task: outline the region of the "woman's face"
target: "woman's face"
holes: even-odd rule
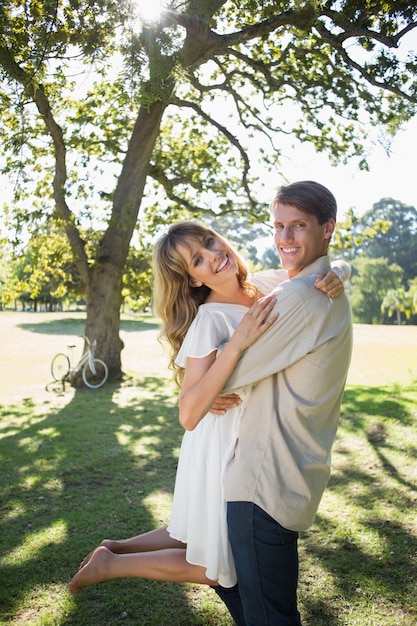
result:
[[[232,250],[226,243],[211,235],[207,235],[203,242],[196,239],[192,239],[185,245],[178,245],[177,250],[184,260],[186,264],[188,274],[190,278],[190,285],[196,287],[204,285],[215,291],[223,286],[233,279],[235,282],[238,269],[237,260]]]

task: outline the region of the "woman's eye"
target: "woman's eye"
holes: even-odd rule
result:
[[[201,257],[196,257],[194,261],[194,266],[198,266],[201,262]]]
[[[213,244],[214,240],[214,238],[210,237],[208,238],[207,238],[205,242],[205,246],[206,248],[210,248]]]

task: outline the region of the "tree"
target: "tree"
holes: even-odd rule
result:
[[[381,312],[388,312],[388,316],[391,317],[396,316],[396,324],[401,325],[402,321],[401,314],[405,313],[406,319],[410,319],[412,310],[412,301],[408,292],[402,287],[395,290],[393,289],[388,290],[381,304]]]
[[[55,230],[51,227],[49,232],[33,234],[19,255],[15,258],[10,253],[9,246],[3,246],[0,269],[0,301],[5,304],[18,300],[38,310],[38,305],[44,305],[47,310],[52,310],[65,303],[70,303],[83,299],[84,293],[77,268],[73,260],[68,240],[63,231]],[[152,255],[150,244],[140,244],[135,249],[131,246],[122,279],[123,287],[122,293],[123,301],[132,310],[144,310],[151,302],[151,266],[150,262]],[[100,240],[100,231],[83,232],[83,237],[90,245],[98,245]],[[8,279],[2,278],[3,273]]]
[[[69,243],[63,232],[50,231],[33,235],[19,256],[13,260],[9,279],[2,290],[2,298],[5,303],[15,300],[20,300],[24,303],[32,305],[36,311],[39,304],[45,305],[50,311],[65,300],[80,298],[82,293],[78,272],[73,260]]]
[[[389,198],[383,198],[355,222],[352,233],[358,237],[371,228],[374,232],[372,238],[368,239],[361,238],[357,245],[352,246],[352,259],[359,254],[372,258],[386,257],[389,263],[396,263],[404,269],[404,288],[407,284],[407,281],[417,276],[417,209],[412,206],[408,206],[399,201]],[[385,221],[389,227],[380,230],[375,230],[375,226]]]
[[[370,324],[383,323],[383,318],[381,307],[382,303],[389,290],[395,291],[401,288],[403,275],[403,270],[397,264],[389,264],[386,258],[375,259],[371,259],[364,257],[360,257],[352,262],[351,295],[351,301],[354,319],[357,322]]]
[[[229,212],[250,214],[257,221],[266,215],[264,203],[256,200],[250,154],[257,165],[277,169],[281,150],[275,145],[281,135],[312,142],[318,151],[327,151],[334,162],[359,155],[361,167],[366,167],[365,153],[368,125],[383,124],[391,134],[416,112],[417,89],[415,56],[397,51],[416,26],[417,6],[401,0],[387,0],[383,3],[359,3],[355,0],[288,0],[245,0],[237,4],[223,0],[171,0],[158,22],[137,21],[132,0],[92,0],[88,3],[71,0],[3,0],[0,9],[0,65],[2,76],[0,137],[6,154],[4,173],[18,173],[16,193],[8,216],[19,231],[28,215],[41,220],[54,214],[64,228],[87,296],[86,334],[97,337],[99,355],[108,363],[111,377],[121,376],[121,343],[119,331],[123,270],[139,215],[142,232],[179,216]],[[86,224],[104,232],[98,245],[89,247],[81,233]],[[282,108],[290,102],[294,114],[284,117]],[[145,200],[154,193],[159,201]]]
[[[416,277],[408,281],[408,295],[410,299],[412,312],[411,321],[412,323],[417,324],[417,275]]]

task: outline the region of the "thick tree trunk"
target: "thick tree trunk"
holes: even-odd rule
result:
[[[95,355],[108,365],[110,379],[120,379],[122,375],[121,360],[121,351],[123,347],[123,343],[119,336],[120,320],[120,311],[122,298],[121,293],[121,282],[122,268],[117,268],[110,262],[105,262],[96,267],[91,271],[87,297],[87,316],[85,333],[90,341],[97,340]]]
[[[121,379],[123,374],[122,370],[121,353],[124,345],[119,336],[120,320],[120,312],[122,300],[122,276],[129,249],[130,240],[135,227],[148,171],[150,158],[159,132],[162,116],[167,104],[158,100],[146,109],[142,108],[137,119],[115,193],[111,220],[98,249],[94,264],[88,267],[86,285],[87,315],[85,335],[91,340],[97,340],[96,356],[105,361],[109,370],[109,379]]]

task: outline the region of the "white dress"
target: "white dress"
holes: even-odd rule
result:
[[[218,581],[223,587],[233,587],[237,581],[235,568],[228,537],[226,513],[226,505],[223,489],[223,473],[234,452],[238,431],[239,421],[250,393],[251,385],[239,390],[242,403],[234,409],[229,409],[225,415],[207,414],[192,431],[186,431],[183,438],[177,470],[172,510],[168,531],[170,536],[187,544],[186,557],[188,562],[205,567],[207,578]],[[190,327],[175,362],[185,368],[187,357],[200,358],[207,356],[215,350],[219,351],[230,338],[237,326],[248,309],[242,305],[211,303],[205,303],[200,306],[196,317]]]

